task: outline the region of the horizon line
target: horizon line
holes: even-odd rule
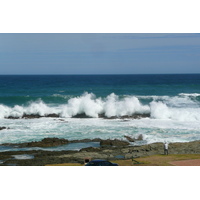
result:
[[[0,76],[10,76],[8,75],[13,76],[68,76],[66,75],[73,76],[77,76],[75,75],[81,76],[100,75],[100,76],[103,75],[191,75],[200,74],[200,72],[198,73],[143,73],[133,74],[135,73],[131,74],[0,74]]]

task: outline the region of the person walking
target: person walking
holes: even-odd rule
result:
[[[164,144],[164,155],[168,155],[168,143],[166,141]]]

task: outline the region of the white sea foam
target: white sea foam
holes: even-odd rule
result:
[[[150,103],[151,111],[151,117],[157,119],[169,119],[181,121],[200,121],[200,108],[193,108],[189,107],[189,108],[184,107],[180,108],[168,107],[165,103],[158,101],[160,102],[155,102],[155,101]]]
[[[71,140],[78,139],[83,139],[87,138],[91,139],[95,138],[108,139],[125,139],[123,135],[129,135],[130,137],[137,138],[139,134],[142,134],[144,139],[143,143],[161,142],[166,140],[170,142],[184,142],[195,140],[200,140],[200,124],[198,120],[192,121],[187,120],[183,121],[172,119],[165,117],[159,117],[157,118],[144,118],[137,120],[129,120],[125,121],[118,119],[112,120],[108,120],[100,118],[80,119],[75,118],[55,119],[50,118],[28,119],[30,120],[22,119],[14,120],[0,119],[1,126],[9,127],[9,129],[5,129],[0,131],[0,144],[5,143],[14,143],[35,141],[39,141],[46,137],[56,137],[63,138]],[[168,108],[169,110],[172,108]]]
[[[40,118],[36,119],[25,120],[27,119],[11,120],[1,119],[0,124],[3,126],[8,127],[11,129],[0,130],[0,144],[5,143],[15,143],[22,142],[39,141],[46,137],[54,137],[65,138],[70,140],[79,139],[83,139],[87,138],[91,139],[95,138],[108,139],[125,139],[123,135],[129,135],[130,137],[137,138],[139,134],[142,134],[144,139],[143,143],[161,142],[166,140],[170,142],[176,142],[198,140],[200,139],[200,123],[197,121],[185,122],[180,121],[165,119],[159,119],[145,118],[138,120],[133,120],[125,121],[117,119],[113,120],[107,120],[99,118],[85,119],[68,118],[61,121],[59,119],[45,118]]]
[[[0,105],[0,118],[6,118],[10,116],[15,117],[22,117],[24,113],[25,114],[39,114],[40,116],[44,116],[48,114],[55,113],[59,112],[58,111],[56,108],[50,107],[40,100],[40,101],[33,102],[28,106],[22,106],[16,105],[12,108],[4,105]]]
[[[181,93],[178,95],[183,96],[196,97],[200,96],[200,94],[198,93]]]
[[[14,159],[24,160],[28,159],[32,159],[35,157],[33,155],[23,154],[21,155],[13,155],[12,157],[16,158]]]
[[[17,105],[12,108],[4,105],[0,105],[0,118],[8,117],[10,116],[17,117],[21,117],[25,114],[40,114],[38,115],[43,116],[54,113],[58,114],[62,117],[70,117],[74,116],[78,114],[86,114],[87,116],[96,118],[100,114],[104,113],[108,117],[115,116],[132,115],[136,113],[138,114],[149,113],[150,109],[148,105],[142,105],[136,97],[126,97],[123,99],[119,99],[118,95],[112,94],[103,99],[101,98],[96,98],[95,94],[89,93],[84,93],[82,96],[69,99],[67,104],[61,105],[56,106],[58,107],[48,105],[44,103],[44,102],[40,100],[35,102],[30,103],[28,106],[21,106]]]
[[[103,113],[108,117],[115,116],[132,115],[136,113],[141,113],[139,114],[147,113],[150,111],[149,106],[142,105],[136,97],[125,97],[124,99],[120,100],[118,96],[114,94],[114,93],[110,95],[105,99],[100,98],[96,98],[94,94],[90,94],[86,93],[80,97],[73,98],[69,100],[67,105],[63,105],[62,110],[61,116],[66,117],[70,117],[78,114],[85,113],[87,116],[92,117],[98,117],[98,114],[102,114]]]
[[[136,97],[127,97],[122,100],[119,100],[118,96],[114,95],[116,94],[112,94],[110,95],[109,95],[104,103],[103,109],[107,117],[116,116],[132,115],[136,113],[139,114],[149,113],[150,109],[149,110],[149,106],[142,105]]]
[[[113,93],[105,98],[97,98],[93,93],[89,93],[85,92],[82,96],[71,98],[64,104],[55,106],[55,104],[53,105],[47,104],[40,100],[34,102],[30,102],[28,105],[24,106],[15,105],[14,107],[9,107],[5,105],[0,104],[0,119],[6,118],[10,116],[15,117],[21,117],[25,114],[37,114],[41,116],[45,116],[54,113],[60,115],[61,117],[68,118],[72,117],[78,114],[84,114],[90,117],[98,118],[99,114],[103,114],[108,117],[116,116],[118,117],[127,115],[130,116],[136,114],[146,114],[150,113],[152,119],[169,119],[181,121],[200,121],[200,109],[199,102],[194,101],[187,96],[177,96],[173,97],[165,96],[159,98],[163,100],[154,100],[148,104],[144,105],[140,102],[138,97],[132,96],[126,96],[122,98],[118,96]]]

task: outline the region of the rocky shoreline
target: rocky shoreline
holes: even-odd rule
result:
[[[139,119],[143,118],[150,117],[150,113],[148,114],[136,114],[130,115],[118,116],[114,116],[108,117],[103,113],[98,115],[99,118],[110,119]],[[62,118],[59,114],[51,113],[53,114],[48,114],[43,116],[38,114],[24,114],[20,117],[9,116],[5,118],[7,119],[33,119],[45,117],[56,118]],[[93,118],[91,117],[86,115],[85,113],[80,113],[82,114],[78,114],[71,117],[73,118]]]
[[[85,158],[98,159],[104,159],[112,161],[118,159],[129,159],[159,154],[163,154],[163,143],[155,143],[138,146],[130,146],[130,142],[123,140],[102,140],[98,138],[92,140],[88,139],[82,140],[74,140],[70,141],[65,139],[53,138],[46,138],[41,141],[37,142],[24,143],[18,144],[1,144],[4,145],[10,146],[14,145],[20,147],[44,147],[57,146],[70,143],[81,142],[89,142],[93,141],[101,143],[99,147],[93,147],[83,148],[79,150],[75,151],[70,150],[66,151],[49,151],[41,150],[19,151],[14,151],[0,152],[0,166],[41,166],[49,164],[74,163],[79,163],[83,164]],[[180,143],[169,143],[169,154],[200,154],[200,141],[192,141],[194,142]],[[128,140],[134,140],[134,138],[128,138],[124,137]],[[141,139],[140,137],[135,139]]]

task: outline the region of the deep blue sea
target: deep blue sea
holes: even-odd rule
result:
[[[142,133],[144,139],[143,143],[162,142],[184,142],[196,140],[200,140],[200,74],[187,74],[175,75],[0,75],[0,127],[4,126],[9,128],[0,131],[0,143],[38,141],[46,137],[57,137],[69,139],[100,138],[104,139],[111,138],[125,139],[124,135],[135,137]],[[106,119],[97,117],[102,113],[107,117],[112,117],[131,116],[135,114],[149,114],[149,117],[138,119]],[[37,114],[44,117],[36,119],[26,119],[20,118],[25,114]],[[53,113],[58,114],[60,118],[50,118],[45,116]],[[84,114],[90,118],[72,118],[79,114]],[[10,117],[16,117],[19,119],[7,119]]]

